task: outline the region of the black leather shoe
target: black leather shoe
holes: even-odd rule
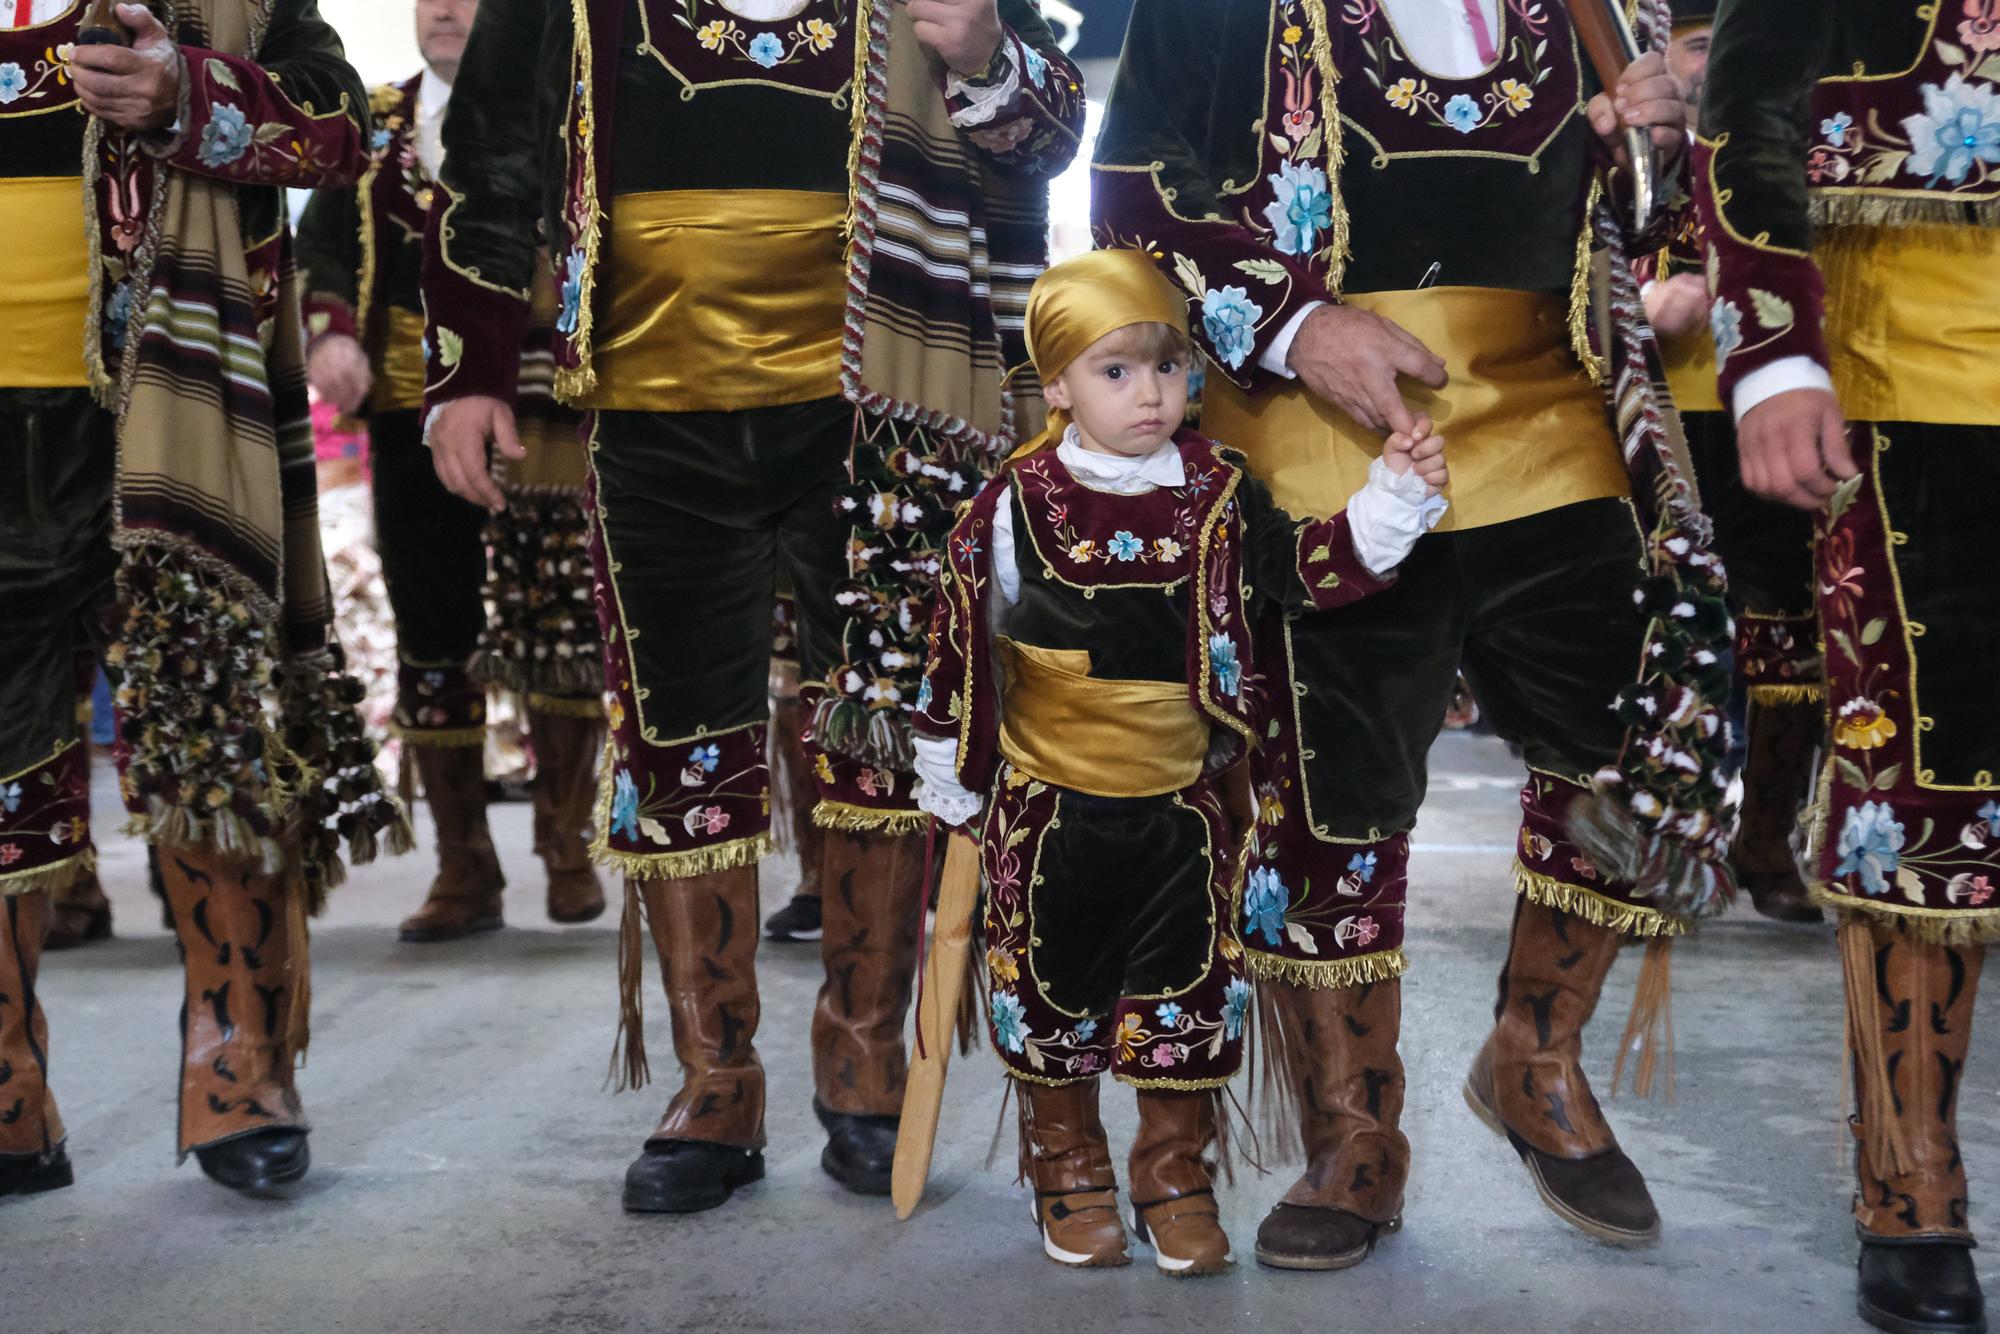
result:
[[[311,1163],[306,1131],[295,1127],[254,1131],[193,1150],[204,1173],[216,1182],[237,1191],[255,1192],[298,1181],[305,1176]]]
[[[1369,1256],[1380,1238],[1401,1229],[1400,1215],[1385,1223],[1375,1223],[1345,1210],[1279,1203],[1258,1227],[1255,1257],[1260,1265],[1288,1270],[1331,1271],[1356,1266]]]
[[[823,1170],[850,1191],[860,1195],[885,1196],[890,1194],[899,1117],[889,1116],[848,1114],[828,1110],[815,1100],[814,1109],[829,1138],[821,1159]]]
[[[640,1157],[627,1168],[622,1205],[629,1212],[687,1213],[711,1209],[725,1203],[738,1187],[764,1178],[764,1163],[761,1151],[693,1140],[666,1139],[648,1141]]]
[[[1894,1334],[1984,1334],[1987,1328],[1983,1299],[1969,1246],[1934,1242],[1887,1244],[1862,1241],[1858,1265],[1858,1313],[1868,1324]]]
[[[28,1195],[51,1191],[72,1185],[74,1179],[73,1170],[64,1145],[60,1144],[41,1154],[0,1156],[0,1198],[12,1195]]]
[[[796,894],[789,903],[766,919],[764,928],[766,937],[775,942],[788,943],[820,941],[823,935],[821,898],[815,894]]]

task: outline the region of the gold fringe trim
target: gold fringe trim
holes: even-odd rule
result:
[[[1341,192],[1340,179],[1344,163],[1344,138],[1337,100],[1338,67],[1334,55],[1326,0],[1304,0],[1304,11],[1314,34],[1310,53],[1321,81],[1320,102],[1320,123],[1325,143],[1325,169],[1332,206],[1327,245],[1328,290],[1336,296],[1341,294],[1346,264],[1352,253],[1350,227]]]
[[[1766,706],[1824,702],[1827,696],[1825,683],[1786,683],[1753,685],[1747,688],[1747,698],[1753,705]]]
[[[1872,924],[1890,924],[1923,943],[1950,946],[1989,944],[2000,940],[2000,909],[1939,909],[1859,898],[1829,890],[1823,882],[1809,886],[1810,901],[1835,915],[1842,925],[1853,919]]]
[[[850,137],[844,170],[848,181],[848,201],[842,223],[842,234],[850,243],[843,262],[852,263],[851,245],[857,225],[857,204],[861,189],[861,151],[866,128],[868,104],[868,72],[872,55],[871,46],[874,18],[874,0],[857,0],[853,19],[854,49],[854,65],[849,87]]]
[[[1623,934],[1641,937],[1685,935],[1687,922],[1653,909],[1619,901],[1584,887],[1569,884],[1527,868],[1517,859],[1514,864],[1515,891],[1535,903],[1578,916],[1593,924]]]
[[[1820,190],[1811,192],[1809,200],[1810,215],[1815,226],[1857,226],[1966,225],[1989,228],[2000,226],[2000,200],[1990,197],[1975,199],[1945,195],[1876,195]]]
[[[767,831],[748,837],[685,851],[643,854],[612,850],[606,844],[605,824],[601,819],[591,847],[592,861],[626,876],[648,879],[682,879],[752,865],[775,851],[772,835]]]
[[[1654,1092],[1656,1071],[1664,1064],[1667,1101],[1674,1099],[1674,1046],[1671,1001],[1671,966],[1673,937],[1657,935],[1648,941],[1635,987],[1634,997],[1614,1066],[1611,1096],[1617,1096],[1627,1059],[1637,1047],[1638,1057],[1632,1090],[1641,1098],[1651,1098]]]
[[[97,868],[95,848],[87,848],[55,863],[31,869],[0,874],[0,898],[39,892],[55,893],[66,889]]]
[[[530,691],[523,695],[525,707],[532,711],[553,715],[597,719],[602,719],[607,716],[602,697],[591,697],[559,696]]]
[[[1844,1055],[1855,1082],[1855,1111],[1860,1123],[1857,1132],[1876,1170],[1892,1178],[1906,1174],[1911,1164],[1900,1124],[1882,1042],[1882,1022],[1877,1012],[1875,959],[1876,945],[1873,925],[1855,913],[1841,919],[1837,933],[1845,985]],[[1919,1017],[1928,1012],[1914,1003],[1912,1008]]]
[[[1348,959],[1330,960],[1302,960],[1246,949],[1245,970],[1252,978],[1314,989],[1341,989],[1400,978],[1409,967],[1401,947]]]
[[[815,805],[812,815],[813,823],[817,828],[847,832],[865,832],[903,835],[923,832],[931,818],[926,812],[884,810],[822,799]]]
[[[484,725],[466,728],[438,729],[407,728],[393,722],[390,726],[391,734],[403,741],[406,746],[467,747],[484,745],[487,730]]]

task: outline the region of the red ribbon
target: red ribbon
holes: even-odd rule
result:
[[[931,901],[935,863],[938,822],[933,816],[927,823],[925,861],[919,908],[919,952],[917,962],[917,985],[915,1001],[915,1042],[918,1059],[925,1059],[927,1055],[924,1034],[923,1003],[928,937],[924,919]]]
[[[1490,66],[1497,58],[1497,51],[1489,24],[1484,12],[1484,0],[1462,0],[1466,14],[1471,25],[1477,50],[1481,61]]]

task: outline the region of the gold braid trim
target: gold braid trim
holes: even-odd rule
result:
[[[1003,1074],[1010,1079],[1050,1087],[1065,1087],[1100,1078],[1097,1073],[1066,1078],[1055,1078],[1019,1071],[1012,1066],[1003,1062],[1002,1066]]]
[[[1112,1076],[1116,1081],[1136,1089],[1199,1092],[1211,1092],[1221,1089],[1234,1080],[1236,1071],[1229,1075],[1201,1080],[1188,1080],[1169,1078],[1152,1079],[1116,1074]]]
[[[1603,361],[1591,349],[1590,340],[1592,272],[1592,242],[1596,209],[1603,191],[1602,178],[1593,177],[1577,242],[1570,295],[1568,321],[1571,347],[1579,362],[1594,384],[1603,385],[1606,373]]]
[[[848,184],[848,201],[842,224],[842,234],[852,245],[857,219],[857,201],[860,195],[861,151],[867,121],[868,101],[868,71],[870,66],[874,0],[857,0],[853,21],[854,45],[854,67],[848,91],[850,118],[850,138],[845,167]],[[843,258],[851,262],[851,253]]]
[[[1327,287],[1337,297],[1341,292],[1346,262],[1351,256],[1350,226],[1339,183],[1344,160],[1344,146],[1336,87],[1340,75],[1335,62],[1325,0],[1303,0],[1305,14],[1313,32],[1311,54],[1321,81],[1320,120],[1325,139],[1325,168],[1332,211],[1325,251],[1328,265]]]
[[[817,828],[848,832],[868,832],[902,835],[922,832],[931,817],[924,811],[890,811],[822,799],[815,805],[812,817]]]
[[[1401,947],[1342,960],[1299,960],[1246,949],[1245,969],[1253,978],[1317,990],[1343,989],[1400,978],[1409,967]]]
[[[529,691],[524,694],[524,706],[532,711],[546,714],[584,718],[601,719],[607,715],[601,696],[561,696]]]
[[[467,747],[484,745],[486,730],[485,725],[463,728],[447,728],[435,729],[407,728],[392,722],[390,732],[410,747]]]
[[[1834,914],[1841,923],[1866,921],[1876,924],[1891,924],[1923,943],[1950,946],[1962,946],[2000,941],[2000,908],[1974,909],[1940,909],[1886,901],[1866,900],[1834,891],[1824,882],[1816,882],[1809,887],[1810,901]]]
[[[578,135],[584,156],[580,203],[585,221],[581,241],[584,258],[579,280],[578,324],[569,341],[579,363],[574,368],[558,368],[554,378],[554,393],[559,400],[570,404],[594,391],[598,380],[592,364],[593,300],[603,218],[598,199],[596,167],[593,60],[588,0],[572,0],[572,16],[575,86],[581,86]],[[565,130],[570,122],[566,113]]]
[[[1827,696],[1826,687],[1823,683],[1786,683],[1753,685],[1747,689],[1747,698],[1753,704],[1763,706],[1823,702]]]
[[[53,893],[65,890],[96,868],[96,854],[94,849],[87,848],[54,864],[10,873],[0,873],[0,898],[47,891]]]
[[[1653,909],[1616,900],[1584,887],[1569,884],[1529,869],[1516,860],[1514,864],[1515,891],[1532,902],[1578,916],[1593,924],[1623,934],[1642,937],[1683,935],[1689,927],[1685,921]]]

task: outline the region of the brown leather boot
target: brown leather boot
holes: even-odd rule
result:
[[[1757,912],[1778,921],[1805,923],[1822,921],[1821,911],[1811,903],[1793,842],[1802,808],[1809,794],[1815,762],[1827,732],[1824,702],[1805,700],[1764,703],[1752,701],[1747,716],[1747,753],[1743,773],[1744,792],[1731,861]]]
[[[66,1152],[64,1128],[47,1077],[48,1031],[35,985],[50,909],[50,895],[43,890],[0,897],[0,1196],[41,1193],[73,1184],[73,1170]]]
[[[68,886],[54,892],[45,949],[59,952],[112,937],[112,908],[93,869],[84,872]]]
[[[530,735],[536,752],[536,774],[532,787],[535,847],[547,871],[547,914],[552,921],[567,924],[588,922],[602,915],[606,904],[601,884],[591,861],[587,836],[596,798],[596,767],[604,739],[604,719],[530,708]]]
[[[1380,1237],[1399,1230],[1410,1159],[1409,1143],[1399,1128],[1406,1079],[1397,1049],[1400,1020],[1400,979],[1346,988],[1322,989],[1264,980],[1278,1025],[1307,1160],[1306,1171],[1259,1226],[1256,1255],[1259,1263],[1281,1269],[1338,1270],[1366,1260]]]
[[[760,1014],[755,965],[758,902],[756,868],[749,866],[680,879],[653,879],[635,882],[661,966],[682,1082],[640,1156],[627,1171],[623,1207],[633,1212],[692,1212],[721,1205],[737,1187],[763,1177],[765,1080],[754,1042]]]
[[[1659,1218],[1640,1171],[1620,1149],[1581,1068],[1581,1036],[1621,943],[1618,933],[1522,897],[1517,902],[1508,960],[1501,975],[1495,1027],[1476,1059],[1463,1091],[1467,1102],[1487,1126],[1508,1139],[1522,1158],[1544,1203],[1561,1218],[1596,1239],[1618,1246],[1652,1245],[1659,1237]]]
[[[1233,1265],[1229,1240],[1219,1221],[1219,1207],[1213,1192],[1213,1165],[1204,1157],[1216,1138],[1214,1093],[1138,1089],[1139,1126],[1130,1155],[1130,1186],[1138,1240],[1153,1244],[1157,1268],[1173,1277],[1205,1276],[1224,1272]]]
[[[922,912],[923,840],[913,837],[826,831],[822,953],[825,975],[811,1023],[816,1111],[830,1138],[821,1160],[826,1172],[857,1194],[888,1195],[906,1071],[903,1029],[911,993]]]
[[[1020,1108],[1020,1135],[1025,1172],[1035,1192],[1033,1215],[1047,1256],[1058,1263],[1073,1267],[1116,1267],[1128,1264],[1124,1226],[1117,1210],[1115,1173],[1099,1112],[1099,1080],[1092,1078],[1056,1087],[1017,1080],[1014,1085]]]
[[[487,823],[483,747],[467,746],[413,746],[412,751],[436,830],[439,868],[423,905],[400,924],[399,939],[413,944],[449,941],[503,926],[501,896],[505,882]]]
[[[227,1186],[248,1192],[299,1180],[309,1167],[308,1126],[293,1080],[294,1032],[303,1030],[307,962],[302,949],[303,922],[279,879],[265,874],[256,863],[203,850],[168,847],[160,851],[162,877],[177,926],[185,976],[179,1142],[180,1154],[196,1153],[205,1174]]]
[[[1862,1242],[1859,1266],[1859,1310],[1863,1318],[1883,1329],[1956,1331],[1984,1328],[1983,1298],[1971,1259],[1967,1182],[1956,1129],[1956,1102],[1970,1043],[1983,946],[1926,943],[1881,919],[1842,921],[1841,936],[1856,1087],[1856,1226]]]
[[[803,738],[808,715],[798,695],[776,698],[773,709],[772,733],[779,763],[775,766],[785,787],[792,836],[801,865],[799,895],[820,896],[826,834],[813,820],[812,813],[820,794]]]

